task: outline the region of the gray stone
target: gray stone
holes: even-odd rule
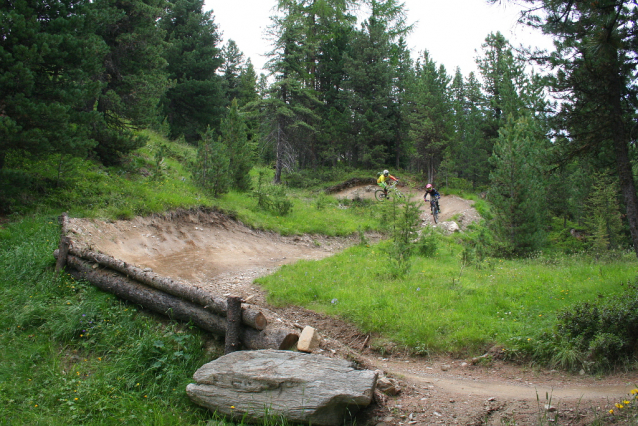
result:
[[[193,377],[196,383],[187,385],[187,395],[197,404],[235,418],[257,421],[270,416],[283,417],[290,421],[322,426],[341,425],[350,415],[371,403],[378,374],[369,370],[356,370],[351,362],[319,355],[277,350],[235,351],[206,364],[196,371]]]

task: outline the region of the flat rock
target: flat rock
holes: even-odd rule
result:
[[[196,371],[193,377],[196,383],[187,385],[186,391],[192,401],[211,410],[239,419],[258,421],[266,417],[286,418],[289,422],[310,424],[318,426],[341,425],[350,415],[371,403],[378,374],[370,370],[356,370],[351,362],[319,355],[277,350],[235,351],[206,364]]]

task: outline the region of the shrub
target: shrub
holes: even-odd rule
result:
[[[284,187],[281,185],[268,184],[264,182],[265,178],[265,173],[261,170],[259,173],[257,189],[253,192],[253,196],[257,199],[257,205],[258,207],[276,214],[280,216],[284,216],[288,214],[292,211],[293,204],[291,200],[287,198]]]
[[[541,339],[546,349],[535,355],[549,358],[551,363],[572,369],[581,368],[596,371],[602,371],[611,369],[629,362],[635,357],[635,349],[638,344],[638,286],[628,284],[624,292],[615,298],[606,300],[601,297],[595,302],[580,303],[558,314],[554,333],[545,333]]]

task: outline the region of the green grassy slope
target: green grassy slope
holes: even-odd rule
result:
[[[259,209],[253,194],[232,192],[212,199],[192,184],[187,166],[196,154],[192,147],[171,143],[151,133],[150,145],[131,155],[121,167],[105,168],[89,163],[52,159],[35,163],[13,160],[13,186],[1,194],[8,214],[0,229],[0,355],[0,424],[151,424],[156,425],[205,424],[216,416],[188,402],[183,389],[197,367],[221,354],[213,340],[197,330],[148,313],[64,275],[55,275],[53,253],[59,242],[58,214],[67,210],[74,217],[127,218],[180,208],[207,207],[221,209],[248,225],[287,234],[311,233],[337,235],[389,230],[391,211],[371,202],[341,202],[321,192],[324,187],[357,176],[371,176],[373,172],[345,170],[315,173],[304,189],[287,189],[293,212],[284,216]],[[366,331],[378,333],[377,347],[388,338],[416,353],[453,353],[465,355],[480,353],[487,347],[499,343],[509,355],[530,354],[544,331],[551,331],[559,312],[583,301],[606,300],[623,293],[636,279],[637,262],[633,254],[620,254],[603,262],[585,255],[543,255],[523,260],[484,259],[469,263],[459,236],[429,235],[429,249],[411,257],[403,265],[403,273],[396,274],[396,250],[391,241],[359,245],[325,260],[297,262],[257,281],[268,290],[272,303],[300,305],[350,320]],[[489,207],[480,202],[483,212]]]

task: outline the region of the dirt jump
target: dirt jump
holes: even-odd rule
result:
[[[363,367],[381,371],[398,382],[399,394],[386,397],[363,412],[357,423],[361,425],[518,425],[553,424],[586,425],[598,418],[609,418],[608,410],[638,384],[638,376],[635,372],[602,377],[595,377],[516,365],[500,361],[497,347],[481,361],[448,357],[412,357],[392,347],[382,354],[369,349],[370,336],[364,334],[351,324],[298,307],[275,308],[267,304],[265,291],[253,282],[257,277],[272,273],[282,265],[302,259],[322,259],[358,242],[358,237],[332,238],[314,235],[283,237],[274,233],[253,230],[220,213],[212,212],[184,211],[166,215],[111,222],[83,219],[70,219],[69,230],[76,238],[93,249],[142,268],[148,268],[161,275],[197,285],[219,296],[239,296],[274,312],[280,321],[299,327],[311,325],[323,336],[319,353],[357,361]],[[472,222],[480,219],[471,202],[455,196],[443,196],[440,201],[441,211],[438,227],[454,221],[462,232]],[[374,198],[375,185],[364,185],[346,189],[333,195],[338,198]],[[422,191],[400,188],[411,200],[422,201]],[[428,206],[423,205],[423,226],[433,226]]]

